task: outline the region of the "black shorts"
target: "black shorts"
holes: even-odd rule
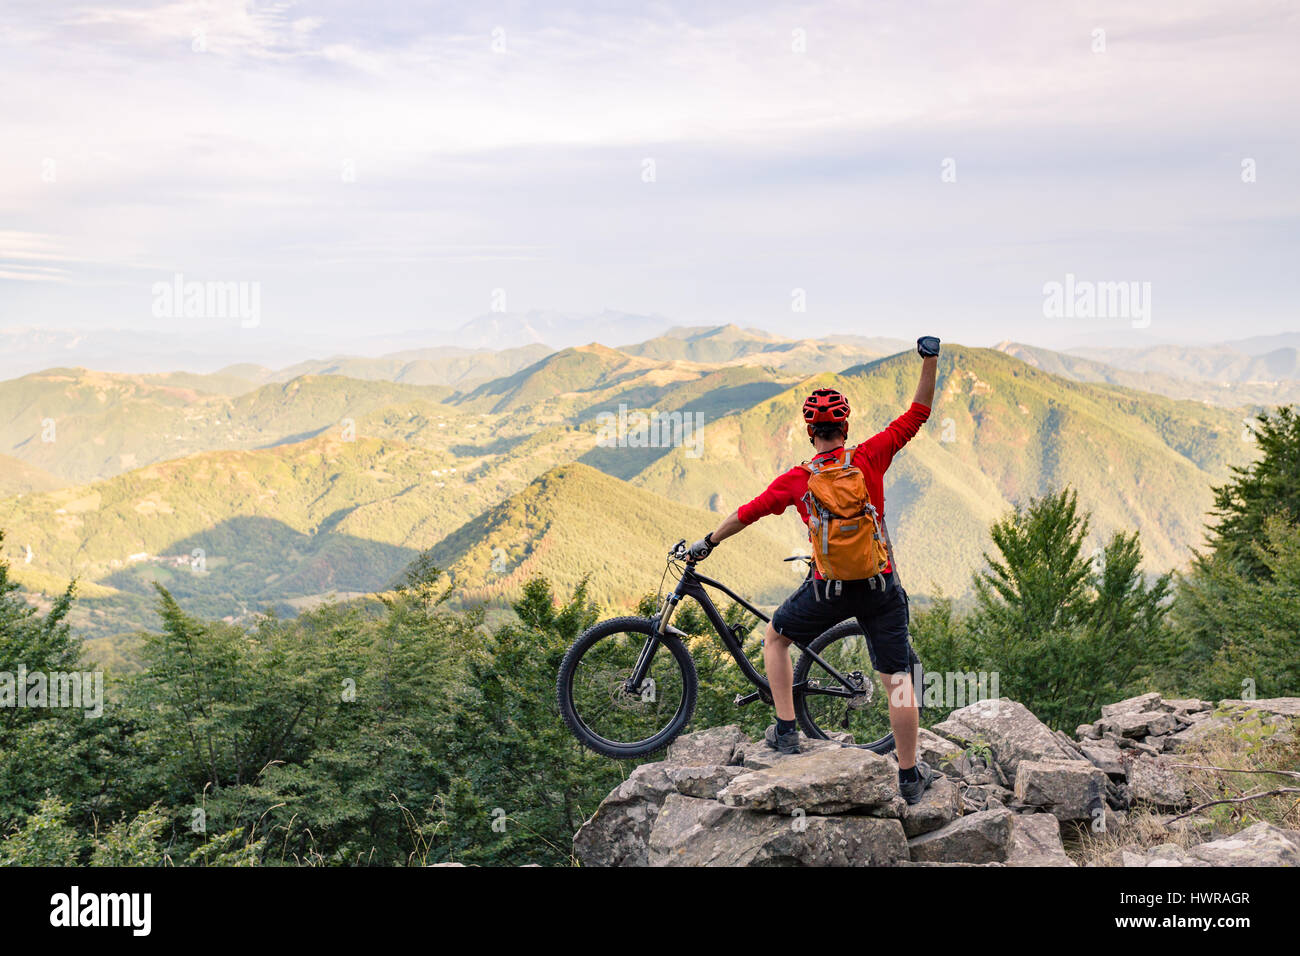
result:
[[[871,580],[839,582],[839,594],[835,593],[836,583],[809,578],[783,602],[773,616],[772,623],[777,632],[799,645],[807,644],[828,629],[845,620],[856,617],[866,637],[871,660],[876,672],[892,674],[908,671],[910,667],[910,650],[908,638],[909,613],[906,593],[891,573],[885,580],[884,588],[870,588]]]

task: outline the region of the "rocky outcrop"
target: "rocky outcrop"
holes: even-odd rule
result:
[[[648,866],[648,845],[652,827],[667,796],[677,790],[664,764],[647,764],[639,767],[601,803],[592,817],[585,822],[574,837],[574,855],[587,866]]]
[[[814,866],[893,865],[908,858],[903,830],[899,820],[857,816],[830,816],[766,813],[671,793],[664,802],[649,842],[650,866],[755,866],[794,865]]]
[[[1300,866],[1300,836],[1296,831],[1284,830],[1266,822],[1260,822],[1229,836],[1185,848],[1173,843],[1160,844],[1144,852],[1122,851],[1118,864],[1127,867]]]
[[[1063,822],[1089,822],[1103,815],[1108,780],[1106,774],[1086,760],[1058,760],[1024,761],[1019,764],[1014,793],[1015,797],[1021,804],[1047,811]]]
[[[1073,866],[1065,847],[1076,845],[1086,831],[1114,831],[1135,804],[1156,812],[1185,810],[1193,796],[1176,752],[1190,739],[1250,720],[1285,734],[1300,713],[1300,699],[1207,702],[1146,694],[1103,707],[1098,721],[1080,726],[1074,739],[1043,725],[1024,705],[1005,699],[963,707],[920,735],[919,754],[940,773],[918,804],[909,807],[900,796],[894,759],[829,740],[802,740],[800,754],[782,755],[731,726],[717,727],[677,739],[662,761],[641,765],[603,801],[574,837],[573,855],[585,866]],[[1215,834],[1211,821],[1192,816],[1169,831],[1181,839],[1145,850],[1115,849],[1104,863],[1128,866],[1300,865],[1300,835],[1261,823],[1231,835]]]
[[[1018,767],[1022,760],[1073,759],[1080,755],[1076,749],[1063,743],[1053,732],[1020,703],[1001,698],[981,701],[952,712],[946,720],[933,726],[933,731],[965,748],[979,749],[988,748],[993,764],[1005,780],[1004,786],[1014,786]]]
[[[919,862],[952,862],[983,863],[1004,861],[1010,852],[1012,844],[1013,812],[1005,809],[985,810],[962,816],[941,828],[909,841],[908,847],[912,860]]]
[[[1013,819],[1011,845],[1006,858],[1006,865],[1016,867],[1060,866],[1071,867],[1076,865],[1068,856],[1063,846],[1060,823],[1056,817],[1049,814],[1019,814]]]
[[[776,813],[789,813],[799,810],[809,814],[832,814],[853,811],[875,811],[889,808],[899,797],[897,765],[887,758],[866,750],[837,747],[790,755],[780,764],[736,777],[717,797],[723,804]]]

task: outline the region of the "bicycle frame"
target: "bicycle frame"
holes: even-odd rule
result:
[[[694,598],[701,607],[723,644],[747,679],[759,688],[758,695],[770,703],[770,684],[746,657],[740,640],[727,624],[705,588],[710,587],[718,589],[765,623],[770,622],[770,617],[720,582],[700,573],[688,561],[683,570],[677,586],[664,604],[656,631],[643,647],[632,675],[624,685],[632,690],[642,687],[662,635],[670,632],[679,637],[685,637],[685,633],[671,627],[670,621],[673,613],[684,596]],[[861,692],[852,682],[809,648],[803,647],[800,651],[811,656],[824,670],[838,681],[841,687],[809,688],[806,681],[794,686],[795,693],[810,693],[828,696],[852,697]]]

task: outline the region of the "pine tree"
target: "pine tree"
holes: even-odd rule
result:
[[[1116,533],[1094,559],[1084,554],[1090,519],[1079,511],[1075,493],[1069,489],[1033,500],[993,525],[991,533],[999,555],[984,555],[989,567],[975,577],[976,607],[970,620],[979,669],[998,673],[1000,693],[1025,704],[1050,726],[1068,730],[1094,715],[1100,704],[1123,696],[1144,670],[1158,664],[1151,656],[1164,646],[1161,637],[1170,578],[1161,576],[1148,586],[1140,569],[1141,552],[1137,534]]]

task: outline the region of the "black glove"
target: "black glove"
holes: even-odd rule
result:
[[[711,539],[711,532],[690,546],[688,550],[688,554],[692,559],[697,561],[702,560],[708,556],[716,546],[716,543]]]
[[[940,352],[940,342],[939,338],[932,336],[924,336],[917,339],[917,352],[922,357],[931,357],[938,356]]]

